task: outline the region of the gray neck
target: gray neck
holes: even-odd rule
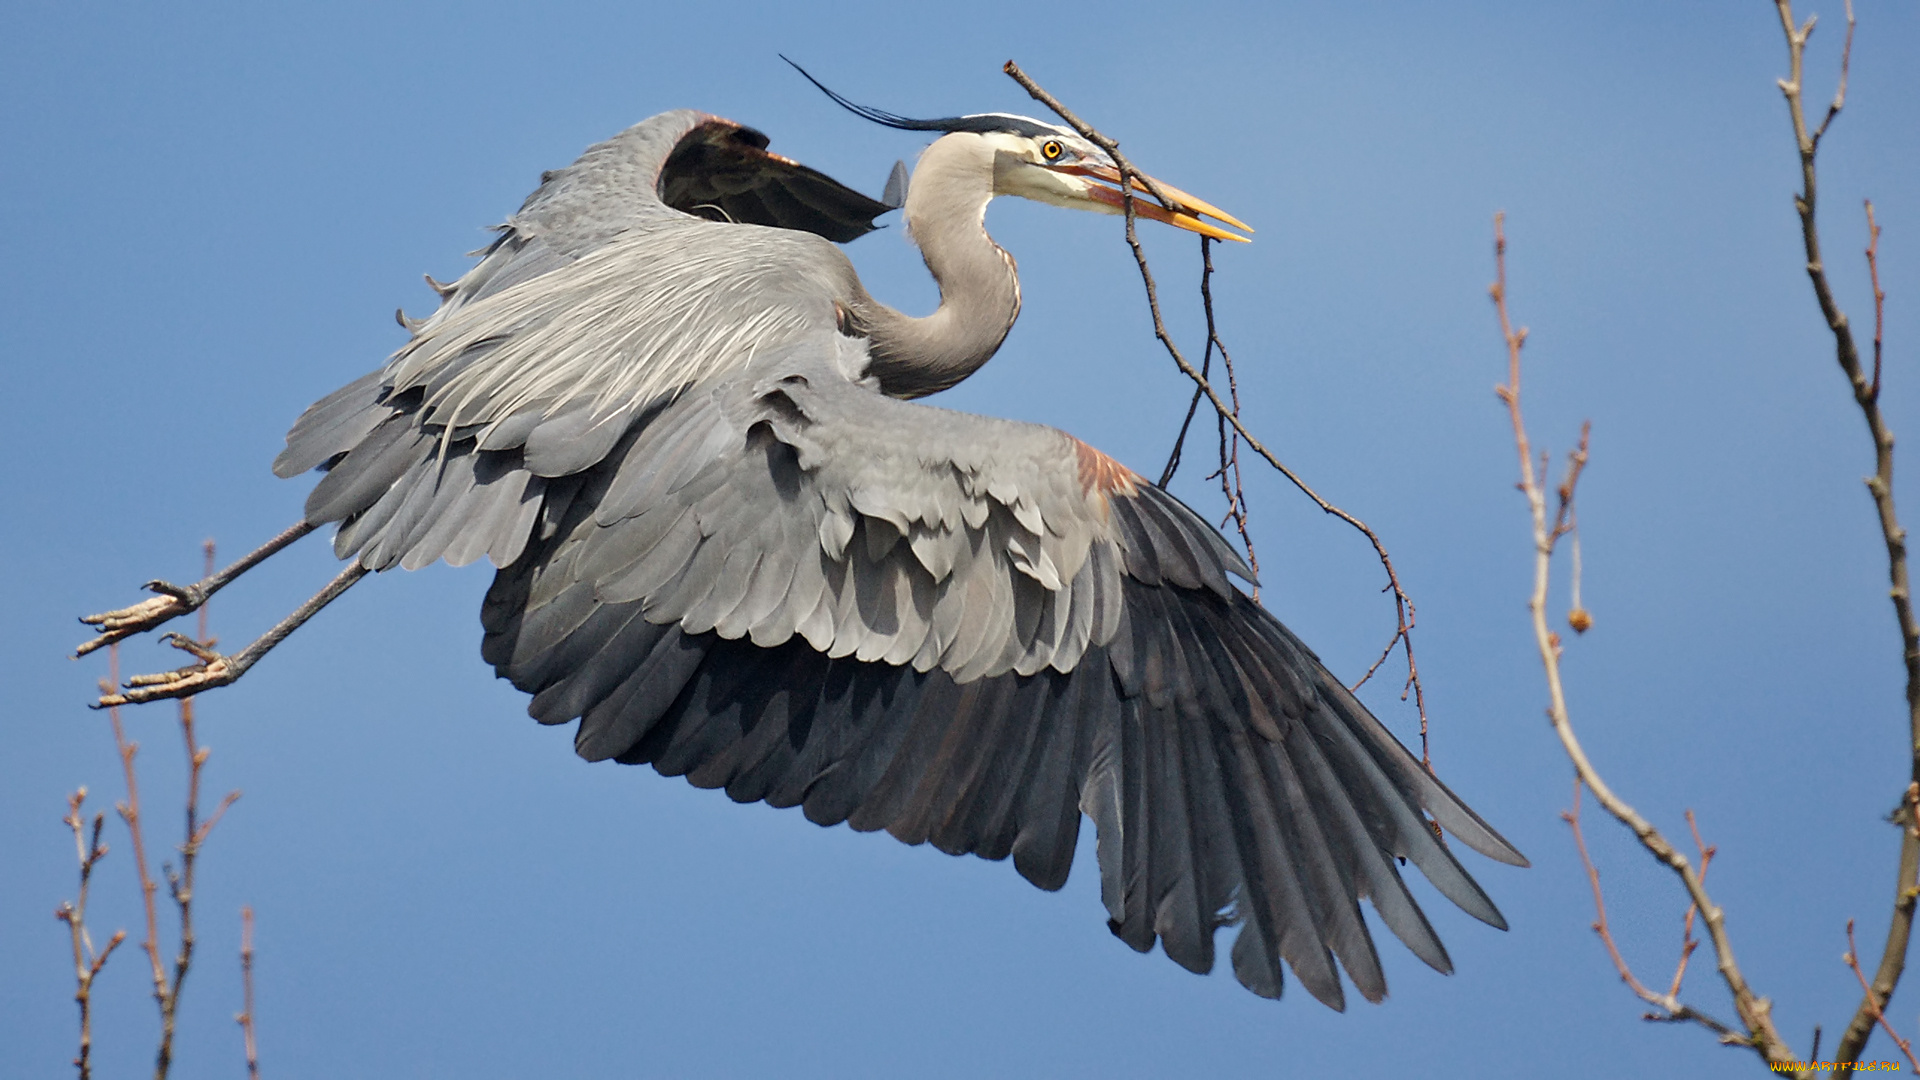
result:
[[[854,303],[854,320],[869,338],[872,359],[868,372],[879,379],[883,392],[896,397],[919,397],[954,386],[982,366],[996,351],[1019,313],[1020,294],[1013,258],[990,239],[984,228],[985,207],[994,194],[994,151],[984,138],[970,134],[949,134],[936,141],[921,157],[903,207],[908,228],[941,292],[941,305],[927,318],[910,317],[861,293]]]

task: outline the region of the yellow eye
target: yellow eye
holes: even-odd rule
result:
[[[1063,155],[1063,146],[1057,141],[1048,140],[1041,148],[1043,157],[1050,162],[1058,159]]]

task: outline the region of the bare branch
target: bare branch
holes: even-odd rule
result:
[[[1849,918],[1846,929],[1848,949],[1842,960],[1855,975],[1868,1001],[1873,1001],[1873,994],[1857,960],[1857,948],[1854,937],[1854,920]],[[1920,1071],[1920,1061],[1916,1061],[1910,1042],[1898,1034],[1887,1020],[1881,1008],[1876,1003],[1872,1010],[1874,1020],[1895,1043],[1916,1071]]]
[[[1745,1042],[1745,1037],[1724,1023],[1681,1002],[1677,998],[1681,973],[1695,943],[1689,939],[1683,948],[1680,970],[1676,975],[1672,990],[1663,995],[1650,990],[1635,976],[1618,948],[1610,930],[1599,872],[1589,854],[1581,825],[1582,781],[1576,776],[1574,783],[1572,809],[1559,815],[1572,829],[1578,852],[1590,882],[1596,910],[1596,921],[1590,925],[1601,939],[1622,980],[1642,1000],[1661,1012],[1647,1015],[1643,1019],[1655,1022],[1685,1022],[1696,1023],[1713,1031],[1725,1041]],[[1689,927],[1694,908],[1687,913]]]
[[[1528,605],[1550,696],[1548,718],[1576,772],[1577,782],[1584,785],[1609,814],[1628,827],[1651,854],[1677,874],[1705,922],[1709,939],[1714,945],[1719,972],[1731,993],[1744,1033],[1731,1036],[1736,1043],[1752,1047],[1771,1065],[1789,1066],[1797,1060],[1773,1026],[1770,1001],[1753,993],[1736,961],[1722,910],[1713,903],[1698,872],[1660,831],[1611,790],[1587,756],[1571,722],[1560,671],[1561,641],[1550,627],[1547,612],[1551,562],[1557,544],[1569,526],[1577,481],[1588,457],[1588,427],[1558,489],[1559,508],[1550,518],[1542,462],[1538,467],[1521,410],[1521,358],[1527,330],[1515,327],[1509,314],[1505,258],[1504,214],[1494,215],[1496,281],[1490,289],[1508,354],[1508,381],[1495,390],[1509,411],[1521,473],[1519,488],[1529,503],[1533,529],[1534,581]],[[1668,1009],[1670,1019],[1694,1019],[1693,1015],[1679,1016],[1680,1003],[1654,995],[1623,969],[1623,977],[1641,998]]]
[[[1217,418],[1220,466],[1217,473],[1228,508],[1228,518],[1235,523],[1251,569],[1258,578],[1259,562],[1251,533],[1239,457],[1239,437],[1237,431],[1230,431],[1224,415]],[[1203,269],[1200,290],[1207,331],[1206,351],[1203,357],[1202,376],[1206,375],[1206,361],[1217,349],[1226,375],[1233,418],[1239,418],[1241,405],[1232,357],[1219,337],[1211,289],[1213,266],[1211,255],[1212,239],[1202,236],[1201,243]],[[1256,584],[1252,592],[1253,600],[1259,600],[1259,589]]]
[[[189,696],[179,700],[179,721],[189,768],[180,870],[164,867],[170,895],[179,913],[179,943],[170,974],[162,963],[155,896],[157,886],[147,866],[135,761],[138,745],[127,740],[117,704],[107,708],[123,767],[128,797],[118,808],[131,836],[148,935],[143,945],[151,965],[154,998],[160,1012],[161,1034],[155,1057],[155,1079],[165,1080],[171,1070],[179,997],[192,964],[196,935],[192,914],[198,853],[217,823],[239,795],[238,791],[228,794],[204,822],[200,817],[201,774],[211,751],[197,742],[193,699]],[[117,643],[109,642],[110,678],[102,683],[103,692],[111,692],[119,683]],[[214,642],[207,635],[206,597],[198,597],[200,647],[210,649]],[[209,577],[213,571],[214,545],[210,539],[203,546]]]
[[[242,1027],[249,1080],[259,1080],[259,1071],[254,1016],[253,949],[253,913],[250,906],[245,906],[241,909],[242,925],[241,962],[243,986],[243,1011],[235,1016],[235,1020]]]
[[[1669,997],[1678,995],[1690,958],[1699,943],[1693,936],[1694,921],[1699,910],[1698,904],[1690,903],[1683,920],[1683,936],[1681,952],[1669,991]],[[1707,875],[1711,860],[1717,852],[1717,848],[1706,845],[1702,839],[1692,809],[1687,809],[1685,815],[1699,855],[1699,874],[1703,885]],[[1812,1057],[1818,1058],[1817,1046]]]
[[[73,1062],[81,1080],[91,1080],[91,987],[114,951],[126,938],[125,930],[117,930],[103,949],[96,950],[85,922],[92,870],[109,850],[100,842],[105,815],[95,813],[89,839],[82,811],[87,792],[83,786],[68,798],[68,813],[62,820],[74,833],[79,869],[79,885],[76,900],[60,904],[54,916],[69,926],[76,981],[75,999],[79,1010],[79,1042],[77,1055]]]
[[[1225,416],[1217,416],[1216,422],[1219,451],[1219,467],[1207,477],[1219,480],[1228,512],[1220,527],[1231,521],[1236,525],[1251,570],[1258,578],[1259,562],[1251,533],[1239,459],[1239,435],[1228,427]],[[1210,379],[1213,357],[1218,350],[1226,372],[1233,415],[1239,416],[1240,402],[1232,358],[1219,338],[1210,282],[1214,271],[1211,255],[1211,239],[1203,236],[1201,240],[1202,268],[1200,295],[1207,328],[1207,336],[1200,369],[1202,379]],[[1197,384],[1157,485],[1164,489],[1170,484],[1182,459],[1185,441],[1204,394]],[[1259,600],[1259,587],[1257,583],[1252,590],[1252,599]]]
[[[1851,49],[1856,25],[1851,0],[1845,0],[1847,27],[1842,53],[1836,92],[1821,123],[1811,136],[1811,140],[1816,148],[1833,121],[1844,107],[1849,75]],[[1814,18],[1810,17],[1801,36],[1802,47],[1811,35],[1815,22]]]
[[[184,838],[180,847],[181,867],[177,874],[169,873],[170,892],[179,914],[179,941],[171,982],[161,1003],[162,1034],[156,1071],[156,1080],[163,1080],[172,1061],[178,1002],[191,967],[197,941],[193,916],[194,884],[198,853],[214,827],[241,793],[231,791],[204,822],[199,817],[202,772],[211,751],[197,743],[194,700],[190,695],[178,700],[178,715],[188,767]],[[216,643],[208,631],[208,606],[204,602],[198,610],[198,644],[209,651]],[[203,545],[206,575],[213,575],[216,546],[210,538]]]
[[[1358,518],[1325,499],[1247,430],[1233,405],[1224,400],[1208,378],[1188,361],[1166,328],[1158,302],[1157,286],[1137,236],[1133,190],[1139,185],[1170,209],[1175,205],[1153,179],[1135,169],[1119,149],[1118,143],[1087,124],[1031,79],[1014,61],[1009,60],[1002,69],[1035,99],[1045,105],[1082,136],[1107,152],[1122,175],[1121,193],[1126,238],[1142,278],[1156,336],[1178,368],[1210,402],[1221,422],[1231,427],[1234,434],[1325,512],[1346,522],[1369,540],[1387,575],[1387,589],[1394,594],[1397,624],[1388,652],[1397,644],[1404,645],[1408,666],[1407,691],[1412,693],[1419,713],[1424,762],[1431,771],[1427,714],[1411,637],[1416,620],[1415,609],[1378,534]]]
[[[1787,44],[1790,74],[1778,82],[1786,102],[1801,166],[1802,188],[1793,201],[1800,220],[1807,272],[1818,304],[1835,344],[1835,356],[1865,420],[1875,452],[1875,472],[1866,482],[1874,502],[1888,555],[1890,594],[1902,640],[1908,719],[1909,785],[1904,799],[1899,861],[1888,933],[1878,968],[1836,1048],[1835,1062],[1849,1063],[1858,1059],[1875,1025],[1874,1016],[1890,999],[1904,971],[1920,887],[1920,826],[1915,823],[1915,792],[1920,790],[1920,628],[1911,601],[1905,529],[1898,522],[1893,491],[1893,437],[1880,410],[1878,364],[1871,380],[1866,373],[1848,319],[1835,300],[1824,269],[1816,217],[1818,188],[1815,161],[1820,138],[1844,104],[1846,74],[1850,58],[1852,11],[1848,4],[1849,36],[1843,51],[1841,85],[1819,129],[1809,134],[1803,103],[1804,56],[1812,20],[1797,28],[1790,0],[1775,0]],[[1875,280],[1877,335],[1882,307],[1877,282],[1877,228],[1869,215],[1869,268]]]
[[[1878,242],[1880,230],[1875,218],[1872,200],[1866,200],[1864,204],[1870,240],[1865,255],[1870,273],[1870,282],[1874,298],[1875,314],[1873,345],[1873,364],[1870,395],[1878,402],[1881,384],[1885,293],[1881,287],[1878,272]]]
[[[1156,485],[1164,489],[1170,485],[1182,460],[1185,440],[1204,394],[1196,385],[1184,418],[1170,451],[1168,460]],[[1209,341],[1209,347],[1203,355],[1201,371],[1203,378],[1210,375],[1212,353]]]
[[[146,938],[141,944],[149,959],[155,1001],[166,1015],[171,992],[166,971],[161,959],[155,899],[157,886],[148,868],[141,818],[137,774],[134,764],[139,745],[127,740],[118,707],[110,707],[108,711],[116,746],[122,765],[128,797],[116,807],[129,832],[146,924]],[[109,679],[102,683],[104,693],[118,684],[119,663],[116,643],[109,643]],[[156,1075],[163,1080],[169,1059],[164,1056],[157,1062]]]

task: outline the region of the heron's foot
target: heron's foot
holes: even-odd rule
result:
[[[211,642],[197,642],[175,632],[164,636],[163,641],[196,657],[198,662],[169,672],[133,676],[124,683],[123,692],[103,695],[93,707],[106,708],[172,698],[187,697],[234,682],[245,672],[245,666],[214,650]]]
[[[80,645],[73,654],[78,657],[133,635],[153,629],[175,618],[195,611],[204,604],[209,591],[199,585],[180,587],[164,581],[155,580],[146,583],[145,588],[160,595],[129,607],[82,617],[81,621],[98,629],[98,636]]]

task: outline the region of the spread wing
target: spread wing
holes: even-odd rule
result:
[[[485,556],[504,567],[522,553],[550,482],[598,464],[631,427],[689,386],[744,365],[754,352],[837,322],[833,299],[858,289],[851,265],[827,237],[859,235],[886,206],[764,150],[765,136],[706,114],[684,111],[658,115],[589,150],[569,168],[549,173],[473,270],[442,290],[442,305],[429,319],[408,322],[414,337],[386,366],[315,403],[295,424],[273,469],[285,478],[319,467],[329,470],[306,503],[310,523],[341,522],[335,552],[374,569],[417,568],[442,557],[457,565]],[[768,227],[709,221],[670,200],[710,199]]]
[[[1143,952],[1157,941],[1183,967],[1210,970],[1215,928],[1238,922],[1232,966],[1249,989],[1277,997],[1283,959],[1319,1000],[1342,1006],[1336,959],[1367,999],[1381,998],[1386,984],[1357,900],[1369,897],[1383,922],[1429,965],[1448,971],[1448,956],[1400,878],[1396,859],[1409,859],[1449,898],[1479,919],[1503,927],[1498,911],[1423,821],[1423,810],[1470,847],[1510,864],[1525,860],[1424,769],[1282,624],[1228,583],[1246,570],[1217,533],[1168,495],[1059,431],[894,401],[844,379],[845,352],[865,345],[826,332],[761,355],[749,371],[700,385],[629,433],[598,466],[548,487],[539,541],[495,579],[483,612],[486,660],[534,698],[529,711],[544,724],[579,720],[575,747],[588,759],[643,763],[744,800],[802,807],[809,818],[1014,863],[1032,883],[1051,890],[1065,883],[1082,812],[1096,823],[1103,896],[1115,934]]]

